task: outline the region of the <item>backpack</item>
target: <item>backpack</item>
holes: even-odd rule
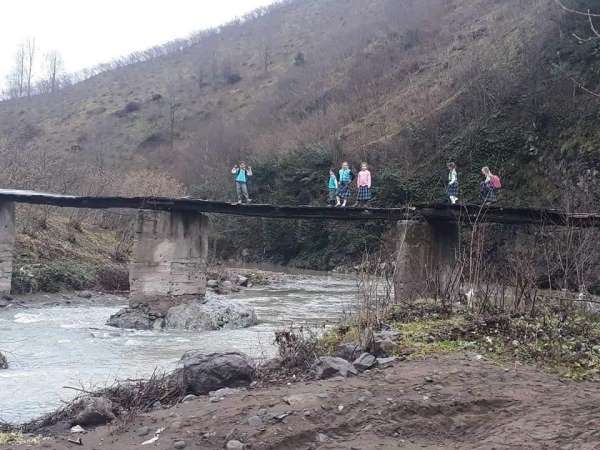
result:
[[[493,175],[491,178],[490,182],[493,188],[496,189],[501,189],[502,187],[502,185],[500,177],[496,175]]]

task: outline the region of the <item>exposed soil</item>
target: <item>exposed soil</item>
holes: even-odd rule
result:
[[[600,447],[600,387],[597,383],[565,381],[534,368],[517,365],[504,368],[487,361],[472,353],[431,357],[425,360],[399,362],[391,368],[371,371],[354,378],[302,382],[238,391],[217,403],[201,398],[181,404],[171,409],[152,412],[138,417],[128,424],[103,427],[82,435],[71,434],[43,441],[41,447],[54,449],[73,448],[122,450],[144,448],[173,449],[177,441],[185,441],[185,449],[224,449],[229,440],[239,440],[249,449],[375,449],[379,448],[476,449],[596,449]],[[141,447],[141,443],[153,437],[156,429],[164,429],[155,443]],[[70,444],[65,439],[80,437],[83,445]],[[256,418],[247,423],[252,416],[261,417],[263,425],[254,423]],[[30,445],[0,447],[17,449],[32,448]],[[150,428],[150,434],[139,436],[144,427]]]

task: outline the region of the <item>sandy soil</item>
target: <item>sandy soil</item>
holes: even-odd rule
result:
[[[42,442],[41,447],[56,449],[71,448],[124,450],[146,448],[153,449],[224,449],[230,440],[239,440],[248,449],[393,449],[397,448],[460,449],[600,449],[600,388],[599,384],[564,381],[531,367],[519,366],[504,368],[470,354],[431,357],[425,361],[400,362],[386,370],[374,370],[354,378],[303,382],[237,391],[218,402],[212,402],[204,397],[181,404],[171,409],[156,411],[139,417],[126,425],[102,427],[82,435],[70,434]],[[154,436],[155,431],[162,428],[158,441],[144,446],[140,444]],[[83,446],[68,443],[65,439],[81,436]],[[25,449],[32,446],[13,446],[1,448]]]

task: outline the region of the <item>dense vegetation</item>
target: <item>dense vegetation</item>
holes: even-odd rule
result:
[[[287,1],[215,32],[202,34],[188,43],[146,53],[53,94],[0,102],[0,170],[6,185],[90,194],[181,194],[186,191],[205,198],[234,199],[229,167],[243,157],[256,169],[251,189],[257,200],[290,204],[323,203],[327,170],[347,158],[355,165],[367,159],[374,169],[376,205],[396,205],[409,199],[435,201],[444,199],[445,161],[457,160],[465,200],[476,198],[480,167],[488,165],[501,174],[506,188],[502,200],[513,204],[556,205],[588,209],[597,197],[600,135],[597,127],[600,84],[600,41],[591,33],[587,17],[565,13],[551,0],[475,0],[311,0]],[[330,268],[348,264],[366,248],[377,247],[385,237],[385,224],[355,225],[214,218],[215,249],[220,256],[274,261],[309,267]],[[78,220],[123,231],[128,223],[121,216],[77,216]],[[597,8],[593,0],[572,0],[568,5],[584,10]]]

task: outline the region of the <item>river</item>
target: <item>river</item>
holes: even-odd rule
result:
[[[0,420],[12,423],[21,423],[51,411],[77,394],[64,386],[92,388],[107,385],[118,379],[149,377],[155,369],[172,370],[184,352],[193,349],[207,352],[240,351],[257,358],[274,356],[276,352],[273,342],[273,331],[289,325],[309,324],[319,326],[336,321],[349,309],[356,292],[356,281],[351,277],[320,275],[288,275],[279,277],[268,285],[247,289],[230,298],[254,307],[260,322],[256,327],[240,330],[226,330],[202,333],[174,332],[127,331],[106,327],[107,318],[126,304],[125,298],[122,305],[106,305],[96,302],[91,306],[51,306],[31,308],[13,308],[0,310],[0,348],[8,357],[10,366],[9,370],[0,370]]]

